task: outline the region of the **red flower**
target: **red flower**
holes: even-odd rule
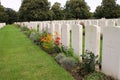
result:
[[[57,37],[56,40],[60,40],[60,37]]]
[[[60,42],[60,37],[56,37],[54,44],[59,45],[63,44]]]

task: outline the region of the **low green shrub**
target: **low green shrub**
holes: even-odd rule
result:
[[[22,32],[28,37],[30,37],[31,31],[31,30],[27,31]]]
[[[12,24],[18,28],[22,27],[18,24]]]
[[[20,27],[20,29],[28,38],[30,36],[31,32],[32,31],[27,28],[28,27],[22,26],[24,27]]]
[[[80,66],[80,69],[78,70],[79,74],[83,76],[93,72],[95,71],[95,66],[98,62],[97,58],[98,60],[98,56],[95,56],[94,53],[90,52],[91,51],[86,51],[84,55],[83,53],[81,56],[82,58],[82,62]]]
[[[25,26],[21,27],[20,28],[22,32],[27,31],[29,31],[29,29]]]
[[[37,40],[39,38],[37,32],[33,32],[31,33],[29,38],[33,41]]]
[[[29,37],[34,43],[38,45],[40,42],[39,41],[40,33],[39,33],[35,31],[36,32],[29,32],[31,33]]]
[[[68,48],[64,46],[62,46],[62,52],[68,57],[73,57],[74,50],[72,49],[74,48],[69,47],[71,48]]]
[[[116,80],[118,79],[114,79],[114,78],[110,76],[106,76],[104,73],[100,72],[94,72],[90,74],[84,77],[86,78],[83,80]]]
[[[39,24],[37,24],[37,32],[39,32]]]
[[[78,62],[72,57],[66,57],[62,59],[61,62],[61,66],[62,66],[66,69],[70,71],[74,71],[72,70],[76,69]]]
[[[105,74],[104,74],[100,72],[94,72],[85,77],[85,80],[105,80]]]
[[[54,47],[53,43],[47,42],[45,42],[41,44],[41,48],[48,53],[51,54],[55,53]]]
[[[55,58],[56,61],[60,64],[61,64],[61,61],[65,58],[67,57],[62,53],[61,53],[57,54],[57,56]]]

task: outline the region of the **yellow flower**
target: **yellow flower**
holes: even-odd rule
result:
[[[58,36],[58,32],[55,32],[55,36]]]

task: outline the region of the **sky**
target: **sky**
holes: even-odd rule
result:
[[[5,7],[15,9],[13,10],[18,11],[20,6],[21,6],[21,0],[0,0],[2,5]],[[102,0],[85,0],[90,7],[92,9],[89,11],[94,12],[97,6],[100,5],[101,5]],[[52,3],[51,4],[52,6],[54,2],[58,2],[61,3],[62,8],[65,4],[67,0],[47,0]],[[117,0],[117,4],[120,4],[120,0]]]

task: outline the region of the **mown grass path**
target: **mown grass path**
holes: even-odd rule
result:
[[[48,55],[48,54],[43,51],[38,47],[33,44],[24,34],[20,32],[20,30],[11,25],[9,25],[0,30],[0,80],[74,80],[70,74],[68,73],[55,62],[53,58]]]

